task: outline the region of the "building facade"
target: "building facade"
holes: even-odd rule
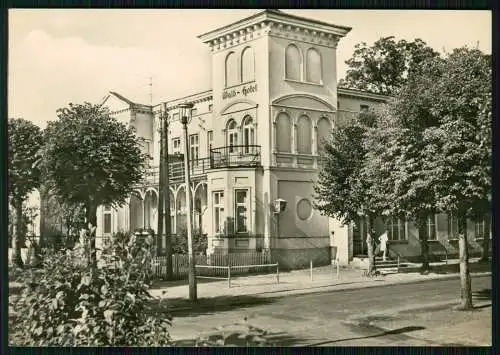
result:
[[[314,184],[318,176],[319,156],[324,140],[334,127],[343,125],[363,110],[368,110],[387,101],[385,96],[338,88],[336,49],[339,41],[350,32],[349,28],[289,15],[276,10],[268,10],[199,36],[212,53],[212,89],[152,106],[135,103],[112,91],[103,102],[117,119],[135,128],[136,134],[144,139],[143,149],[151,156],[145,181],[122,207],[115,209],[100,205],[98,212],[98,236],[106,236],[116,232],[150,228],[156,230],[157,222],[159,153],[160,149],[159,118],[164,110],[168,115],[168,144],[170,167],[170,196],[172,233],[179,233],[186,225],[186,187],[184,183],[183,148],[184,140],[178,105],[185,102],[194,103],[188,128],[193,216],[193,227],[208,238],[208,253],[256,250],[270,250],[284,267],[300,267],[312,260],[317,264],[330,262],[330,247],[335,246],[341,264],[347,264],[354,255],[364,253],[363,235],[356,226],[345,226],[314,209]],[[391,241],[412,245],[410,235],[414,229],[410,222],[391,222]],[[277,199],[286,200],[286,208],[279,215],[274,208]],[[445,223],[442,216],[434,218],[434,228],[437,232]],[[159,236],[159,247],[165,247],[165,236]]]

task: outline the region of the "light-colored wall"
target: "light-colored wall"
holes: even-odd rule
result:
[[[273,36],[269,36],[269,61],[270,65],[269,76],[270,87],[269,98],[273,99],[281,96],[287,94],[304,92],[318,96],[331,104],[336,107],[336,98],[337,94],[336,87],[337,80],[336,69],[336,49],[315,44],[310,44],[296,40],[294,41]],[[293,81],[289,79],[285,80],[285,48],[291,43],[295,44],[301,50],[304,64],[306,51],[312,47],[319,51],[321,55],[323,84],[317,84]],[[303,65],[303,77],[305,81],[305,65]]]
[[[247,113],[252,116],[257,126],[255,133],[257,144],[264,146],[260,149],[265,149],[266,141],[260,141],[262,137],[266,137],[264,133],[267,125],[261,122],[269,118],[267,105],[268,99],[268,65],[265,61],[268,49],[266,37],[261,37],[233,47],[227,50],[215,52],[212,57],[213,73],[212,77],[213,91],[214,118],[213,122],[214,140],[214,147],[226,146],[226,139],[224,130],[228,121],[231,117],[241,118]],[[246,47],[252,47],[255,58],[255,80],[245,83],[241,83],[230,87],[226,87],[225,78],[225,63],[227,55],[233,51],[238,59],[238,76],[241,72],[241,54]],[[234,97],[228,97],[224,98],[224,93],[230,93],[234,91],[236,93]],[[252,89],[245,96],[243,90]],[[250,108],[258,106],[255,111]],[[221,115],[225,112],[230,112],[234,112]]]
[[[328,217],[320,215],[319,211],[312,208],[312,213],[308,219],[302,221],[297,215],[297,203],[303,198],[308,199],[312,206],[314,199],[313,197],[314,193],[313,188],[316,175],[313,171],[307,172],[274,169],[271,174],[273,189],[272,199],[281,198],[287,200],[287,206],[284,212],[279,215],[279,237],[274,241],[274,246],[278,248],[283,247],[292,248],[292,244],[299,248],[304,242],[311,247],[325,247],[329,246],[328,239],[324,239],[329,236],[329,226]],[[272,235],[276,236],[276,226],[277,216],[273,215],[273,226]],[[312,240],[314,237],[322,237],[317,241]],[[308,237],[306,241],[302,240],[304,237]]]

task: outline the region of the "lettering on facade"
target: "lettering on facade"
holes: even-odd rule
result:
[[[246,96],[252,93],[258,92],[257,91],[257,84],[252,84],[254,85],[244,85],[243,87],[239,88],[231,89],[223,91],[222,98],[223,100],[228,99],[234,98],[241,95]]]

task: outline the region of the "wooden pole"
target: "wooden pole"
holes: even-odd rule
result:
[[[163,175],[164,179],[164,196],[163,194],[165,223],[165,238],[167,273],[167,280],[173,280],[172,255],[171,220],[170,197],[170,182],[169,161],[168,138],[168,133],[169,127],[167,109],[166,104],[164,104],[165,120],[164,118],[163,146],[164,158],[163,167],[164,171]]]
[[[277,262],[276,276],[277,284],[279,284],[279,265]]]
[[[311,259],[310,261],[310,280],[312,283],[313,279],[313,263]]]
[[[197,300],[197,296],[196,273],[193,247],[192,226],[192,217],[190,179],[189,159],[188,130],[187,126],[188,122],[188,118],[187,115],[191,115],[190,112],[183,112],[182,121],[184,133],[184,162],[185,180],[186,202],[187,231],[188,247],[188,269],[189,291],[189,299],[193,302]],[[181,109],[188,110],[192,109],[192,104],[186,104]]]

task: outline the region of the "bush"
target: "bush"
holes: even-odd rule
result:
[[[111,245],[103,248],[101,265],[94,271],[89,265],[87,250],[79,245],[73,250],[44,250],[42,269],[36,270],[29,270],[25,272],[22,292],[18,299],[11,301],[11,306],[17,315],[11,330],[18,346],[150,346],[169,345],[171,341],[168,330],[171,318],[167,316],[159,317],[154,306],[153,297],[148,293],[149,286],[147,279],[149,272],[150,252],[148,248],[138,246],[124,236],[116,238]]]
[[[187,235],[187,231],[185,228],[181,228],[178,234],[172,236],[172,254],[188,254]],[[206,234],[201,234],[199,230],[194,230],[192,234],[193,238],[193,247],[195,255],[200,253],[205,254],[208,246],[208,240]]]

